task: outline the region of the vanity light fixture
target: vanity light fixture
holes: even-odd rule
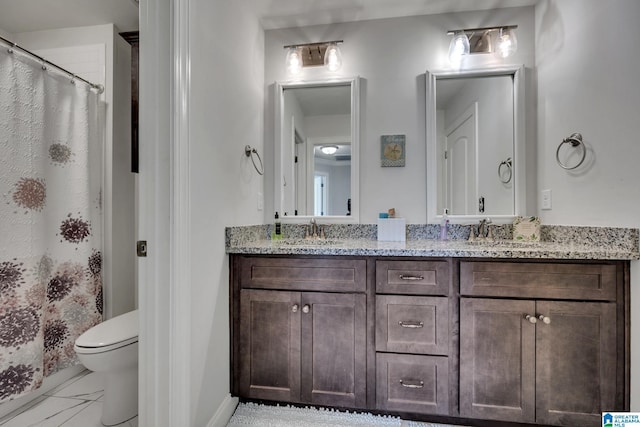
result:
[[[464,30],[455,32],[453,37],[450,43],[449,50],[449,60],[453,69],[459,69],[461,65],[462,60],[464,56],[470,54],[470,45],[469,40]]]
[[[326,69],[332,72],[338,71],[342,65],[342,56],[338,44],[343,43],[343,39],[325,42],[311,43],[283,46],[287,49],[286,62],[286,66],[287,70],[290,75],[297,75],[304,67],[319,66],[325,65]]]
[[[324,154],[328,155],[332,155],[336,153],[338,151],[339,147],[335,145],[330,145],[328,146],[324,146],[320,147],[320,149]]]
[[[517,49],[517,40],[515,32],[517,25],[509,25],[509,26],[477,28],[453,30],[448,31],[447,35],[453,36],[450,43],[449,52],[449,58],[452,68],[459,69],[463,60],[465,55],[480,53],[494,53],[503,58],[509,57],[515,53]]]
[[[515,32],[513,28],[509,27],[500,28],[497,44],[497,50],[498,55],[504,58],[508,57],[512,55],[516,52],[517,48],[517,40]]]
[[[288,51],[286,57],[286,62],[287,72],[292,75],[298,75],[302,69],[302,54],[301,50],[297,47],[293,46],[288,48]]]
[[[324,57],[324,64],[327,69],[332,72],[338,71],[342,65],[342,56],[339,48],[335,42],[329,44],[326,49]]]

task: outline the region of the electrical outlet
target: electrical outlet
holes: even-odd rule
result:
[[[258,211],[262,211],[264,207],[264,200],[263,193],[259,192],[257,196],[258,197],[257,204],[257,209]]]
[[[552,208],[552,194],[550,189],[545,189],[547,190],[542,190],[541,195],[542,193],[542,198],[541,209],[546,210],[551,210]]]

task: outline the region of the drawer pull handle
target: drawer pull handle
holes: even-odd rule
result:
[[[399,382],[403,387],[410,388],[419,389],[424,387],[424,382],[420,380],[421,381],[413,380],[406,380],[400,379]]]
[[[401,327],[406,328],[423,328],[424,324],[423,322],[413,321],[398,321],[398,323]]]
[[[302,312],[306,314],[310,312],[310,305],[306,304],[305,304],[302,309]]]
[[[292,311],[293,313],[297,313],[298,312],[299,306],[298,304],[294,304],[292,307]]]
[[[399,276],[401,280],[411,281],[415,281],[424,280],[424,276],[410,275],[406,275],[400,274]]]
[[[530,323],[535,324],[537,323],[537,319],[536,317],[529,314],[525,314],[524,317],[524,318],[530,322]]]

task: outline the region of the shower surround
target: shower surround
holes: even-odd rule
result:
[[[79,363],[73,349],[75,339],[86,330],[102,321],[102,235],[101,194],[103,134],[99,117],[99,96],[81,81],[71,85],[69,79],[51,71],[27,56],[2,48],[0,52],[0,402],[16,398],[39,387],[45,377],[65,368]]]

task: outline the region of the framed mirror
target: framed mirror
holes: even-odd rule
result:
[[[452,223],[468,223],[477,221],[482,218],[489,218],[498,223],[511,222],[514,217],[524,212],[525,194],[524,100],[524,67],[503,67],[490,69],[461,71],[427,72],[426,114],[427,156],[427,219],[430,224],[440,222],[443,212],[447,213]]]
[[[359,222],[359,168],[359,86],[357,78],[326,81],[282,83],[275,83],[275,172],[274,205],[285,222],[307,222],[313,217],[322,217],[324,222]]]

